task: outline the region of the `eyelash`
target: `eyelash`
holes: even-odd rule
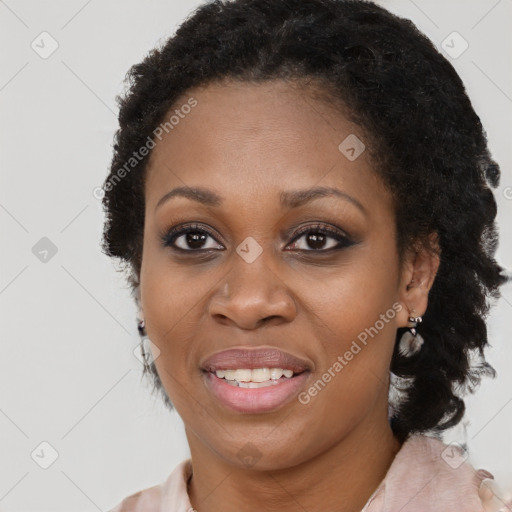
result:
[[[314,226],[307,226],[298,230],[289,245],[299,240],[302,236],[310,234],[320,234],[334,239],[338,242],[338,246],[327,249],[296,249],[296,250],[309,253],[328,253],[349,247],[355,243],[346,235],[339,231],[332,229],[321,224]],[[161,242],[164,247],[169,247],[175,251],[186,253],[194,253],[216,251],[220,249],[183,249],[174,245],[176,239],[183,235],[194,233],[202,235],[207,235],[211,237],[219,243],[216,238],[216,234],[210,230],[197,224],[191,224],[189,225],[176,227],[169,230],[161,236]]]

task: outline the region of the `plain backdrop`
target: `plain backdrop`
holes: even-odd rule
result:
[[[117,124],[115,96],[123,91],[123,78],[131,65],[141,60],[153,46],[165,40],[200,2],[175,0],[8,0],[0,1],[0,217],[1,239],[0,295],[1,326],[0,377],[0,509],[16,512],[106,511],[127,495],[162,481],[189,452],[180,419],[151,394],[149,384],[141,378],[142,366],[132,352],[139,342],[135,317],[136,310],[122,275],[99,249],[104,214],[92,191],[103,183],[111,158],[112,140]],[[449,58],[460,74],[487,131],[492,154],[502,167],[502,179],[497,195],[501,239],[497,257],[502,265],[512,268],[512,153],[510,139],[512,128],[511,32],[512,0],[380,0],[383,6],[414,21],[442,51],[443,40],[451,49]],[[508,285],[488,321],[492,348],[486,353],[499,378],[485,381],[476,395],[467,398],[468,412],[463,425],[447,433],[446,440],[467,440],[472,464],[489,469],[512,494],[512,380],[510,369],[512,358],[512,286]]]

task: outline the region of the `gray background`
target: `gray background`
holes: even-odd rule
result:
[[[128,494],[162,481],[188,452],[181,422],[175,413],[169,414],[141,378],[141,365],[132,352],[139,342],[135,321],[135,308],[125,282],[99,248],[103,217],[100,203],[92,193],[102,183],[110,163],[112,136],[117,127],[115,96],[123,90],[122,80],[129,67],[142,59],[153,46],[169,36],[199,1],[0,0],[0,180],[1,263],[0,272],[1,347],[0,368],[0,509],[12,511],[106,511]],[[449,35],[456,30],[470,46],[458,58],[448,57],[461,75],[488,134],[492,153],[502,167],[502,182],[497,192],[501,238],[497,260],[512,268],[512,155],[510,139],[512,121],[511,38],[512,0],[393,0],[380,3],[415,22],[439,47],[446,39],[453,55],[463,49],[463,41]],[[467,432],[471,463],[491,470],[504,489],[512,495],[512,378],[510,374],[512,286],[508,285],[490,318],[490,359],[500,378],[486,381],[475,396],[468,397]],[[40,442],[49,442],[59,456],[47,470],[39,466],[50,461],[51,450]],[[447,434],[446,440],[464,440],[463,425]],[[47,237],[58,251],[41,262],[49,242],[40,238]],[[57,42],[59,46],[51,56],[44,55]],[[39,36],[45,30],[52,36]]]

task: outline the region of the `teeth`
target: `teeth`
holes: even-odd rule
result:
[[[249,369],[238,369],[234,371],[234,376],[233,374],[234,380],[235,380],[239,382],[250,382],[251,380],[251,375],[252,371]]]
[[[269,380],[270,381],[264,382],[246,382],[248,383],[240,382],[238,383],[239,387],[250,388],[258,388],[267,387],[273,385],[278,384],[278,382]]]
[[[235,380],[231,380],[233,381],[225,381],[230,385],[235,387],[250,388],[257,388],[268,387],[279,384],[279,380],[270,380],[263,382],[239,382]]]
[[[284,374],[282,373],[285,371],[280,368],[273,368],[271,369],[270,370],[270,378],[273,379],[279,379]],[[286,370],[287,372],[290,370]]]
[[[259,369],[249,370],[250,374],[250,378],[247,380],[257,383],[266,382],[264,381],[270,380],[270,370],[267,368],[263,368]]]
[[[224,371],[224,378],[227,380],[235,380],[234,373],[235,375],[235,370],[228,370]]]
[[[260,385],[252,385],[254,384],[271,383],[278,380],[283,376],[290,379],[293,375],[293,371],[289,369],[275,368],[259,368],[256,369],[217,370],[215,373],[218,378],[223,378],[228,381],[235,381],[240,384],[240,387],[248,387],[252,388],[259,387],[264,387]]]

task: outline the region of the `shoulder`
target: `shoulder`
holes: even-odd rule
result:
[[[125,498],[108,512],[154,512],[169,511],[176,512],[187,511],[191,509],[187,491],[187,483],[192,471],[191,460],[187,459],[178,464],[172,472],[167,478],[165,482],[132,494]]]
[[[109,511],[111,512],[159,512],[162,492],[161,485],[156,485],[154,486],[137,492],[125,498],[116,506]]]
[[[484,469],[476,470],[468,460],[467,452],[457,443],[445,444],[439,438],[416,434],[406,440],[397,454],[385,477],[368,506],[368,512],[380,510],[385,505],[403,512],[413,512],[419,510],[433,510],[440,511],[457,510],[463,512],[483,512],[492,509],[486,508],[486,496],[484,492],[486,483],[492,481],[493,475]]]

